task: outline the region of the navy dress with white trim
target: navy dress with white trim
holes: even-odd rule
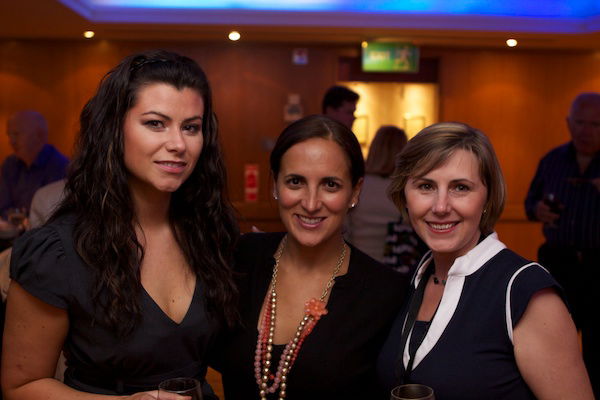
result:
[[[428,330],[417,350],[410,375],[410,382],[427,384],[434,389],[436,400],[501,399],[535,399],[519,371],[515,358],[512,340],[512,331],[524,313],[531,298],[537,292],[546,288],[555,288],[562,297],[562,290],[548,272],[538,264],[530,262],[509,250],[491,234],[466,255],[457,259],[451,269],[441,302]],[[379,357],[377,369],[381,384],[389,390],[398,384],[408,363],[408,345],[400,350],[400,338],[406,316],[405,309],[398,316]],[[420,265],[411,288],[413,291],[430,261],[429,254]],[[409,346],[413,344],[409,336]]]

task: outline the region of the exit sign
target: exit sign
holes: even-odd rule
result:
[[[416,73],[419,69],[419,48],[409,43],[386,43],[371,42],[363,44],[362,52],[362,69],[366,72],[411,72]]]

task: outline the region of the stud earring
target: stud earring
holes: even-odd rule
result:
[[[356,205],[356,203],[352,203],[350,206],[351,209],[355,207]]]
[[[273,193],[273,198],[276,200],[278,200],[278,197],[275,191]]]

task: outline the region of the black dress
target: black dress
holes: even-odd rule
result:
[[[404,297],[406,283],[400,275],[351,246],[351,255],[347,274],[336,278],[327,306],[328,314],[321,318],[302,346],[288,378],[287,398],[291,400],[298,399],[370,399],[385,398],[378,390],[375,384],[375,365],[377,356]],[[231,334],[224,342],[221,352],[220,365],[215,366],[222,372],[226,400],[249,399],[259,398],[257,385],[254,375],[254,356],[258,333],[257,328],[259,314],[271,280],[274,263],[273,256],[284,234],[243,234],[236,257],[240,291],[240,311],[244,326]],[[280,345],[273,352],[274,360],[278,360],[284,345]]]
[[[101,324],[91,299],[93,277],[91,268],[83,262],[74,249],[72,235],[73,217],[65,217],[39,229],[28,232],[15,243],[11,261],[11,278],[17,282],[29,293],[50,305],[67,310],[69,317],[69,330],[64,345],[67,367],[64,383],[78,390],[100,394],[124,395],[147,390],[154,390],[163,379],[184,376],[204,380],[207,354],[218,335],[219,324],[207,316],[201,280],[198,277],[191,305],[181,323],[177,323],[169,318],[143,288],[139,295],[142,317],[140,322],[131,335],[123,339],[117,337],[112,329]],[[204,383],[206,394],[211,392],[210,387]]]

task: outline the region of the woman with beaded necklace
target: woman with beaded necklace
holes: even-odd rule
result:
[[[281,133],[271,154],[270,161],[274,183],[273,197],[277,201],[281,219],[288,233],[255,233],[243,235],[236,257],[239,275],[240,309],[243,326],[231,333],[223,347],[220,367],[227,400],[244,399],[294,399],[377,398],[374,369],[377,354],[403,298],[401,277],[344,241],[342,237],[343,221],[348,211],[356,205],[364,173],[364,163],[359,143],[354,135],[348,128],[323,116],[314,115],[304,118],[292,124]]]

